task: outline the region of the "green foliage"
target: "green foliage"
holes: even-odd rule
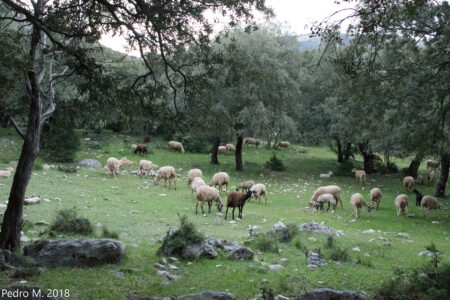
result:
[[[42,160],[38,158],[39,159],[36,159],[33,165],[33,170],[36,171],[42,171],[43,169],[43,164]]]
[[[285,170],[285,166],[283,165],[282,161],[277,158],[275,154],[273,154],[269,161],[268,161],[264,164],[265,168],[272,169],[270,170],[277,171],[283,171]]]
[[[291,223],[286,225],[287,229],[285,230],[276,232],[276,234],[278,241],[283,242],[290,242],[293,238],[297,236],[299,232],[298,226],[294,223]]]
[[[264,233],[256,235],[254,240],[252,242],[253,245],[256,249],[267,252],[279,253],[277,238],[273,233],[269,232],[268,233]]]
[[[392,173],[396,173],[399,171],[398,166],[394,163],[390,162],[386,165],[381,162],[377,161],[374,162],[374,167],[377,172],[383,175],[386,174]]]
[[[330,256],[330,259],[336,261],[347,261],[349,258],[348,250],[344,248],[345,249],[338,248],[340,247],[335,246]]]
[[[203,234],[198,232],[194,224],[188,221],[187,216],[183,215],[184,216],[179,217],[180,225],[178,229],[174,231],[170,230],[168,231],[158,252],[159,255],[174,255],[181,256],[183,250],[187,245],[192,244],[197,244],[202,242],[204,238]]]
[[[58,212],[55,220],[51,223],[50,228],[50,232],[73,234],[88,235],[93,233],[93,227],[91,223],[87,218],[77,217],[77,211],[75,207],[68,209],[63,209]]]
[[[76,165],[72,165],[68,164],[66,165],[58,165],[57,170],[66,173],[76,173],[77,171],[77,167]]]
[[[181,142],[185,151],[195,153],[209,153],[209,151],[211,146],[207,139],[203,137],[196,137],[191,135],[187,135],[185,136],[179,135],[178,137],[177,135],[177,140]]]
[[[117,239],[119,238],[119,234],[117,232],[111,231],[105,226],[103,226],[102,231],[102,237],[106,238]]]
[[[327,240],[325,247],[328,248],[335,248],[336,244],[335,239],[334,241],[333,235],[328,235]]]
[[[333,172],[334,174],[334,176],[341,176],[352,177],[355,175],[350,171],[354,168],[355,168],[351,160],[348,161],[344,162],[339,164],[338,168]]]

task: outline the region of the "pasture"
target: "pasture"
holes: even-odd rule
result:
[[[123,299],[132,294],[147,296],[173,296],[207,290],[228,291],[241,299],[253,298],[260,294],[262,286],[273,290],[275,294],[290,296],[318,287],[361,290],[370,295],[385,280],[389,279],[397,267],[409,269],[428,262],[430,258],[417,256],[432,241],[440,251],[442,263],[449,263],[450,236],[449,201],[441,199],[442,209],[428,219],[420,216],[420,208],[415,206],[415,195],[409,191],[409,212],[417,216],[412,218],[397,216],[393,198],[404,192],[400,173],[388,175],[369,175],[365,187],[356,182],[353,174],[340,174],[335,155],[325,147],[309,147],[298,145],[274,152],[287,168],[282,172],[273,172],[262,165],[271,158],[274,150],[243,148],[244,172],[234,171],[234,155],[219,156],[220,165],[209,165],[209,155],[201,154],[168,152],[167,141],[155,140],[149,144],[154,154],[143,157],[161,166],[172,165],[181,176],[177,178],[177,190],[168,190],[162,181],[159,186],[154,186],[152,177],[141,178],[130,174],[120,174],[117,179],[110,178],[106,169],[79,168],[76,173],[66,173],[53,169],[34,169],[26,196],[38,195],[51,201],[28,206],[24,209],[26,224],[23,230],[26,236],[33,239],[48,238],[40,235],[46,227],[32,225],[38,221],[52,222],[59,209],[76,207],[80,215],[91,220],[96,228],[96,236],[100,236],[102,227],[118,233],[121,241],[127,245],[124,259],[121,264],[89,269],[58,268],[44,271],[39,275],[27,279],[26,285],[52,289],[68,289],[72,299]],[[313,221],[344,231],[345,236],[335,237],[338,246],[348,250],[349,259],[338,264],[329,258],[331,250],[325,247],[327,235],[300,233],[298,239],[310,250],[319,248],[329,265],[314,270],[307,268],[305,254],[296,248],[293,241],[289,243],[279,243],[280,254],[254,251],[259,261],[230,261],[224,256],[214,260],[180,261],[177,273],[181,278],[166,285],[153,266],[161,259],[155,254],[167,230],[178,227],[180,215],[186,215],[204,235],[238,241],[240,245],[249,238],[248,226],[255,225],[263,227],[256,232],[267,232],[278,222],[301,224]],[[195,214],[195,201],[190,199],[191,188],[184,182],[190,168],[200,168],[207,183],[215,172],[223,171],[229,173],[231,182],[230,190],[243,181],[250,180],[266,184],[268,202],[267,207],[252,200],[245,205],[243,219],[231,222],[231,216],[225,221],[223,216],[218,216],[216,206],[208,215]],[[108,157],[127,158],[138,163],[141,157],[132,153],[130,145],[137,142],[138,138],[106,133],[102,135],[81,133],[82,146],[77,155],[77,161],[87,158],[97,159],[104,165]],[[314,212],[307,204],[317,186],[339,185],[343,191],[343,210],[339,206],[335,212]],[[0,169],[15,168],[20,152],[20,141],[11,130],[1,130],[0,135]],[[353,222],[353,209],[349,201],[351,195],[359,191],[368,202],[369,189],[379,187],[383,193],[379,210],[369,213],[363,209],[359,220]],[[0,182],[0,202],[4,203],[8,198],[13,176]],[[0,274],[0,286],[9,286],[13,282],[6,271]],[[433,195],[434,187],[420,186],[419,190],[425,195]],[[282,264],[285,268],[281,270],[269,270],[269,264]],[[408,166],[409,160],[396,160],[400,168]],[[335,172],[330,178],[319,178],[319,173]],[[355,166],[360,167],[362,159],[356,155]],[[95,148],[85,138],[100,142]],[[63,239],[81,238],[81,236],[57,236]],[[396,233],[407,233],[410,237],[402,237]],[[376,233],[361,233],[372,228]],[[419,172],[424,173],[426,167],[422,166]],[[116,276],[119,271],[125,276]],[[387,247],[385,239],[392,245]],[[221,200],[226,202],[225,194]],[[360,251],[351,250],[358,247]]]

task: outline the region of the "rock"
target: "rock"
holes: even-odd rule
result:
[[[42,271],[42,268],[37,267],[33,268],[24,268],[20,267],[15,270],[15,272],[10,276],[13,278],[25,278],[30,277],[35,275],[39,275]]]
[[[342,291],[325,288],[321,288],[313,290],[308,292],[294,297],[293,300],[327,300],[331,299],[336,300],[365,300],[367,299],[364,293],[347,290]]]
[[[275,295],[275,300],[288,300],[290,299],[282,295],[277,295],[276,297]]]
[[[423,251],[419,253],[418,256],[426,256],[430,257],[434,255],[435,254],[431,251]]]
[[[371,229],[367,230],[362,231],[362,233],[366,233],[371,234],[377,232],[375,230]]]
[[[163,264],[167,264],[168,261],[167,260],[165,257],[162,257],[160,260],[161,263]]]
[[[161,276],[166,276],[170,275],[170,272],[164,270],[161,270],[157,271],[157,274]]]
[[[289,260],[286,258],[282,258],[281,257],[280,262],[286,262]]]
[[[153,267],[159,270],[166,270],[166,267],[164,265],[157,263],[156,263],[152,266],[155,266]]]
[[[320,256],[318,253],[312,251],[308,251],[307,256],[307,264],[310,265],[316,265],[317,267],[321,266],[325,266],[329,264],[322,258]]]
[[[45,221],[38,221],[34,223],[36,224],[35,225],[47,226],[51,225]]]
[[[115,272],[115,276],[121,278],[125,278],[125,274],[122,272]]]
[[[281,221],[280,221],[275,224],[274,224],[272,228],[272,232],[283,232],[287,230],[287,226]]]
[[[411,236],[409,234],[405,233],[397,233],[397,236],[406,237],[404,238],[408,238]]]
[[[316,269],[319,267],[316,265],[308,264],[307,267],[312,269]]]
[[[124,255],[125,246],[122,242],[111,239],[82,239],[78,240],[69,240],[65,241],[53,240],[44,240],[38,241],[24,247],[24,255],[34,258],[39,265],[51,268],[59,266],[90,267],[98,266],[106,264],[120,263]]]
[[[230,252],[229,259],[236,260],[252,260],[254,256],[254,252],[248,248],[244,247],[237,246]]]
[[[359,247],[356,247],[352,249],[353,251],[360,252],[361,251]]]
[[[178,267],[171,264],[168,265],[169,269],[174,271],[178,270]]]
[[[0,249],[0,270],[11,269],[15,269],[15,267],[20,267],[20,266],[22,262],[22,257],[8,250],[4,250]]]
[[[85,159],[79,162],[80,167],[81,166],[83,166],[89,168],[102,168],[102,164],[97,160],[93,159]]]
[[[432,224],[436,224],[436,225],[440,223],[437,221],[432,221]]]
[[[41,199],[40,196],[35,196],[37,197],[32,197],[24,200],[24,204],[27,205],[38,203],[39,203]]]
[[[26,236],[22,234],[20,238],[20,241],[24,243],[28,243],[31,242],[31,239]]]
[[[306,223],[301,225],[299,228],[300,231],[303,231],[320,233],[331,235],[342,236],[345,234],[341,230],[337,230],[333,228],[323,225],[318,224],[320,223],[313,222],[309,222],[311,223]]]
[[[185,247],[182,252],[182,257],[186,259],[196,259],[202,255],[202,245],[200,244],[190,244]]]
[[[391,247],[391,243],[387,242],[383,245],[386,247]]]
[[[406,216],[410,218],[413,218],[417,216],[413,213],[408,213]]]
[[[307,239],[313,242],[317,241],[316,240],[316,238],[314,237],[310,237]]]
[[[269,268],[272,270],[279,270],[284,269],[286,268],[279,264],[271,264],[273,265],[269,265]]]
[[[126,247],[137,248],[139,248],[139,245],[132,243],[128,244],[126,244]]]
[[[174,275],[170,274],[166,276],[168,277],[167,278],[171,281],[175,281],[180,279],[181,277],[177,275]]]
[[[176,299],[181,300],[232,300],[236,299],[232,294],[225,292],[216,292],[207,290],[197,294],[193,294],[183,295],[176,298]]]
[[[173,257],[168,257],[168,261],[172,263],[178,263],[179,261],[177,258]]]

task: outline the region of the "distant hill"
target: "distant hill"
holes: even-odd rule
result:
[[[324,47],[326,45],[320,41],[322,40],[318,37],[313,37],[311,38],[309,34],[303,34],[297,36],[297,39],[299,43],[299,50],[302,51],[310,51],[319,49]],[[341,34],[341,38],[343,39],[344,43],[344,45],[347,45],[352,38],[351,36],[345,34]]]

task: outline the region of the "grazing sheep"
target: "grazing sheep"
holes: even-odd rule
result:
[[[132,144],[131,147],[133,152],[136,153],[135,151],[137,148],[137,144]]]
[[[330,178],[333,173],[332,171],[327,172],[329,173],[324,174],[320,174],[319,177],[322,178]]]
[[[170,166],[164,166],[159,169],[158,174],[154,180],[154,185],[158,186],[159,185],[159,181],[163,178],[165,181],[165,188],[167,180],[169,180],[169,189],[170,191],[172,179],[174,182],[174,188],[176,191],[176,175],[174,167]]]
[[[123,162],[127,160],[126,157],[124,157],[120,160],[117,159],[113,157],[111,157],[107,159],[107,167],[114,179],[119,172],[120,166],[121,166]]]
[[[235,146],[232,144],[226,144],[225,146],[228,153],[234,153],[236,150]]]
[[[395,199],[395,204],[397,211],[397,216],[400,216],[404,211],[406,216],[407,213],[408,215],[408,196],[405,194],[399,194]]]
[[[432,160],[428,160],[427,163],[427,171],[429,168],[433,169],[437,169],[439,167],[440,163],[437,161]]]
[[[227,199],[227,207],[225,217],[225,221],[227,218],[228,208],[231,207],[233,208],[232,213],[232,218],[234,221],[234,213],[236,206],[239,209],[238,218],[242,219],[242,215],[243,209],[244,206],[246,201],[251,198],[253,194],[253,190],[250,190],[245,193],[232,191],[228,194]]]
[[[367,211],[370,213],[372,206],[370,203],[368,204],[365,202],[363,197],[360,193],[356,193],[351,196],[350,201],[355,210],[353,214],[352,212],[352,216],[356,214],[356,219],[359,219],[360,213],[360,211],[362,207],[366,207]]]
[[[207,185],[201,177],[195,177],[192,182],[191,189],[191,200],[192,198],[193,192],[196,192],[199,186]]]
[[[332,194],[334,197],[336,201],[336,206],[340,201],[341,207],[342,209],[343,207],[342,201],[341,199],[341,195],[342,191],[340,187],[335,185],[329,185],[331,186],[326,186],[320,187],[315,191],[312,197],[309,202],[310,207],[311,206],[315,205],[316,202],[319,196],[323,194]]]
[[[9,178],[12,172],[13,171],[15,170],[11,167],[9,167],[5,170],[7,171],[0,171],[0,178]]]
[[[413,189],[413,191],[416,195],[416,206],[420,206],[421,205],[421,201],[423,197],[423,196],[417,189]]]
[[[150,143],[151,139],[152,138],[148,135],[144,137],[144,143]]]
[[[366,183],[366,172],[363,170],[356,170],[354,167],[351,172],[354,173],[355,173],[355,178],[357,183],[358,179],[359,179],[361,185]]]
[[[174,141],[171,141],[167,144],[169,144],[169,151],[174,151],[183,153],[185,152],[183,147],[182,143]]]
[[[254,182],[252,181],[246,181],[242,183],[240,183],[242,184],[236,187],[236,191],[240,191],[238,190],[241,189],[246,192],[254,185]]]
[[[226,194],[229,182],[229,175],[225,172],[219,172],[214,174],[210,182],[209,181],[209,186],[215,186],[213,187],[219,186],[219,192],[221,192],[221,188],[224,184],[226,187]]]
[[[441,207],[440,203],[436,198],[432,196],[426,195],[425,197],[424,195],[421,201],[421,205],[422,211],[421,215],[423,216],[423,212],[426,208],[427,209],[427,213],[426,218],[430,217],[429,216],[430,210],[433,209],[435,210],[435,216],[437,212],[437,209],[441,209]]]
[[[205,186],[200,186],[197,188],[196,195],[197,202],[196,203],[196,215],[198,211],[198,204],[201,203],[201,206],[202,214],[205,214],[203,208],[204,202],[208,202],[208,211],[210,214],[211,210],[211,206],[213,201],[216,202],[219,213],[222,209],[223,204],[222,203],[219,192],[214,188],[204,185]]]
[[[135,155],[138,151],[141,156],[144,154],[147,154],[148,152],[147,146],[144,144],[139,144],[134,146],[136,146],[136,148],[134,149],[134,153]],[[133,143],[132,147],[132,149],[134,145]]]
[[[435,175],[435,171],[433,170],[429,170],[427,173],[428,186],[430,186],[433,181],[434,181]]]
[[[226,146],[219,146],[218,149],[218,154],[226,154],[227,152]]]
[[[148,174],[155,166],[151,161],[145,160],[140,160],[139,164],[140,176],[141,177],[144,175],[142,174],[148,175]]]
[[[406,178],[405,176],[403,180],[403,184],[405,187],[405,192],[411,191],[415,183],[415,181],[413,177],[411,176],[406,176]]]
[[[261,196],[265,195],[264,196],[265,200],[264,203],[265,207],[267,205],[266,190],[266,188],[264,184],[256,184],[252,186],[250,190],[251,191],[253,192],[253,196],[255,197],[256,203],[259,203],[260,201]]]
[[[279,143],[279,147],[282,148],[289,148],[290,146],[290,142],[286,141],[282,141]]]
[[[256,149],[257,149],[261,142],[259,140],[251,138],[247,138],[244,140],[244,144],[247,145],[255,145]]]
[[[199,169],[192,169],[188,171],[187,185],[191,185],[192,181],[193,183],[194,178],[198,177],[202,177],[202,171]]]
[[[331,194],[321,194],[317,199],[316,204],[315,202],[316,210],[322,210],[323,212],[323,207],[324,203],[328,203],[328,206],[327,211],[328,211],[330,207],[330,203],[333,207],[333,211],[336,207],[336,204],[331,202],[335,201],[334,200],[334,196]]]
[[[422,175],[418,175],[416,179],[415,180],[415,184],[418,185],[422,185],[424,184],[424,180]]]
[[[128,167],[132,166],[130,165],[135,165],[136,163],[136,162],[128,160],[129,159],[123,158],[123,160],[121,164],[122,165]]]
[[[378,210],[379,205],[382,195],[382,193],[380,189],[378,188],[374,188],[370,190],[370,195],[372,203],[372,208],[374,201],[376,204],[376,210]]]

